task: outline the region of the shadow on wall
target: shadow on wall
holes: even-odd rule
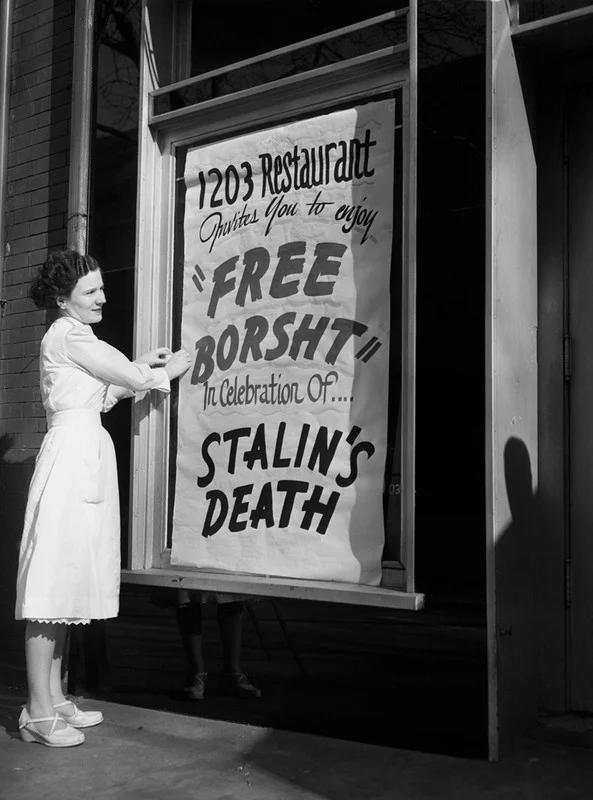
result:
[[[14,443],[11,437],[7,434],[0,436],[0,628],[5,656],[8,652],[16,656],[3,659],[9,667],[17,669],[24,664],[24,653],[22,653],[22,624],[14,621],[15,594],[18,557],[28,487],[33,471],[35,460],[34,456],[21,460],[11,460],[10,455]]]
[[[530,458],[527,447],[523,441],[515,437],[510,437],[505,444],[504,453],[504,470],[507,495],[512,521],[512,528],[517,529],[521,534],[522,541],[525,541],[526,532],[532,527],[537,509],[537,496],[533,488],[533,479]]]
[[[0,436],[0,581],[1,592],[8,594],[11,602],[11,614],[14,608],[15,584],[20,542],[27,496],[27,489],[34,469],[35,457],[32,456],[21,461],[12,461],[9,456],[14,442],[9,434]],[[7,613],[3,610],[3,615]]]
[[[498,707],[501,755],[509,754],[515,746],[515,738],[536,722],[537,714],[538,691],[537,634],[542,621],[537,616],[536,592],[538,559],[538,536],[540,528],[540,498],[534,486],[529,450],[524,442],[516,437],[510,437],[505,444],[503,457],[505,485],[510,516],[510,521],[497,537],[495,555],[497,658],[498,680]]]

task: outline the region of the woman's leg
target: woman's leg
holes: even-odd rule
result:
[[[50,691],[53,705],[64,702],[66,699],[63,693],[62,672],[62,668],[65,645],[67,638],[67,626],[62,624],[57,626],[54,655],[51,668],[50,677]]]
[[[63,646],[63,638],[65,634],[65,625],[32,621],[28,621],[25,634],[25,649],[28,690],[28,696],[27,709],[31,718],[53,717],[56,713],[53,707],[52,690],[52,674],[55,674],[56,666],[54,662],[57,642],[61,641]],[[49,732],[52,723],[39,723],[39,730],[45,733]],[[61,669],[61,651],[58,651],[59,661],[59,666]],[[65,723],[59,723],[59,727],[65,727]]]
[[[68,638],[67,625],[57,625],[54,655],[52,662],[50,674],[50,687],[51,699],[54,712],[57,710],[60,715],[67,723],[76,728],[86,728],[99,724],[103,719],[102,713],[98,711],[83,711],[77,708],[75,702],[64,697],[62,675],[62,664]]]

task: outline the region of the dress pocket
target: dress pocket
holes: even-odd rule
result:
[[[80,483],[83,502],[94,504],[103,502],[105,498],[105,472],[102,454],[102,448],[101,437],[98,431],[94,432],[84,439],[86,439],[81,467]]]

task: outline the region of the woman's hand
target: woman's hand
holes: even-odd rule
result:
[[[184,350],[179,350],[172,354],[164,367],[170,380],[181,376],[190,368],[192,359],[190,355]]]
[[[144,363],[148,364],[152,367],[164,367],[172,355],[172,351],[167,347],[161,347],[143,354],[135,359],[135,363]]]

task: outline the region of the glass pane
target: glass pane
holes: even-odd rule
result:
[[[591,7],[591,3],[584,0],[520,0],[519,5],[519,17],[520,23],[525,23],[530,22],[557,14],[573,11],[587,7]]]
[[[153,114],[159,114],[291,76],[406,42],[407,36],[407,16],[403,15],[335,37],[320,43],[309,45],[234,69],[226,69],[215,76],[194,82],[188,85],[154,97]],[[321,21],[314,14],[308,25],[301,25],[292,30],[284,23],[284,36],[273,42],[273,49],[308,38],[327,29],[314,25]],[[245,35],[236,50],[228,40],[225,29],[225,47],[234,48],[225,51],[227,63],[240,61],[248,55],[259,55],[266,47],[261,35],[251,42]],[[212,59],[208,59],[208,48],[204,54],[199,48],[200,61],[192,61],[192,74],[201,74],[219,66],[223,50],[212,53]],[[345,19],[341,16],[323,17],[329,25],[330,19],[334,26],[341,28],[347,25],[350,18],[347,14]],[[394,69],[398,66],[404,67],[407,63],[407,52],[403,52],[398,61],[394,57]],[[267,40],[275,30],[273,26],[267,29]],[[373,2],[367,17],[375,11]],[[251,6],[242,5],[240,9],[251,10]],[[268,19],[266,25],[273,25]],[[296,32],[303,33],[299,38]]]
[[[487,4],[470,0],[443,1],[421,0],[419,7],[418,164],[417,257],[416,486],[416,574],[418,591],[429,591],[432,598],[484,600],[485,594],[484,391],[485,357],[484,329],[485,197],[485,37]]]
[[[136,142],[138,120],[139,98],[138,90],[139,74],[141,5],[140,0],[121,0],[116,3],[105,0],[99,0],[96,6],[96,34],[98,45],[96,64],[97,79],[96,90],[96,120],[95,125],[98,138],[111,136]]]
[[[192,35],[191,74],[195,75],[224,66],[232,61],[247,59],[316,36],[407,6],[402,0],[370,0],[362,5],[345,3],[340,0],[307,0],[297,3],[280,3],[275,0],[256,0],[248,2],[244,0],[228,0],[222,3],[215,0],[194,0],[192,17]],[[232,59],[227,58],[232,52]]]
[[[418,0],[418,57],[419,69],[427,69],[470,59],[484,54],[484,4],[473,0],[454,0],[450,2],[442,2],[442,0]]]

